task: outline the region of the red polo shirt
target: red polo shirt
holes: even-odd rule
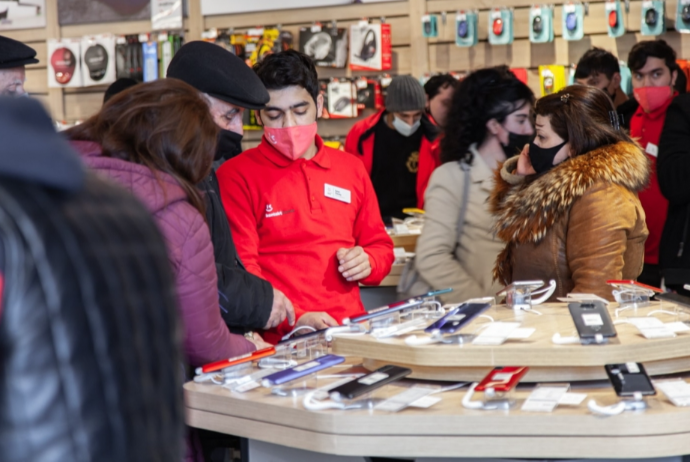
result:
[[[649,231],[649,235],[645,243],[645,263],[657,265],[659,261],[659,247],[662,234],[667,215],[668,201],[662,194],[658,183],[656,165],[659,142],[665,119],[667,110],[672,101],[670,98],[663,106],[650,113],[646,113],[640,106],[632,117],[630,123],[630,136],[637,141],[645,151],[650,163],[650,181],[648,187],[639,192],[639,198],[646,215],[646,224]]]
[[[340,323],[343,318],[362,314],[363,308],[359,294],[358,282],[349,282],[338,272],[337,249],[362,246],[370,258],[373,273],[361,283],[376,285],[389,273],[393,260],[393,244],[384,227],[373,187],[362,162],[353,155],[324,146],[321,137],[316,137],[318,152],[313,159],[291,161],[262,139],[261,144],[224,163],[217,172],[222,199],[230,224],[238,253],[248,271],[267,280],[276,288],[284,292],[294,305],[297,318],[309,311],[326,311]],[[275,330],[265,332],[265,340],[275,343],[292,328],[285,322]]]

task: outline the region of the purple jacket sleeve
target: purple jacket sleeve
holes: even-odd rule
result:
[[[176,276],[181,316],[185,328],[184,343],[190,365],[196,367],[207,363],[248,353],[255,350],[255,346],[242,336],[230,333],[220,314],[215,263],[209,230],[201,215],[197,213],[190,225],[189,232],[185,238],[180,249],[180,258]]]

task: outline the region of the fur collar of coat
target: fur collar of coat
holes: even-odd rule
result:
[[[527,177],[525,181],[517,187],[502,178],[503,167],[497,170],[496,186],[489,200],[490,211],[496,218],[495,231],[498,237],[505,242],[528,243],[539,243],[554,224],[568,212],[575,201],[581,197],[594,185],[599,182],[614,183],[636,192],[644,188],[649,181],[649,162],[639,145],[628,142],[619,142],[615,144],[602,147],[561,163],[543,175]]]

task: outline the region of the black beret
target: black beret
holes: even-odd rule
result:
[[[255,72],[241,59],[220,46],[209,42],[199,41],[192,41],[181,47],[171,61],[167,71],[167,77],[180,79],[204,93],[237,106],[250,109],[263,109],[270,98],[268,92]]]
[[[18,41],[0,35],[0,69],[5,69],[19,67],[29,64],[34,64],[39,62],[35,57],[37,52],[32,48]]]

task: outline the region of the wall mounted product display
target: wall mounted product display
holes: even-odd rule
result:
[[[355,86],[357,93],[357,107],[358,111],[366,109],[381,109],[383,106],[383,100],[381,92],[381,84],[374,78],[369,78],[363,77],[355,80]]]
[[[647,36],[655,36],[663,34],[665,31],[665,4],[664,0],[646,0],[642,2],[641,19],[641,34]]]
[[[182,0],[150,0],[151,20],[153,30],[179,30],[183,28],[183,9]]]
[[[428,38],[434,38],[438,37],[438,20],[436,15],[427,15],[422,16],[422,33],[423,37]]]
[[[68,25],[105,22],[125,21],[150,20],[151,16],[150,11],[150,6],[151,0],[57,0],[57,7],[58,15],[60,26]],[[34,1],[31,3],[39,3]]]
[[[49,39],[47,45],[47,49],[49,58],[48,69],[48,86],[53,88],[58,87],[82,87],[81,54],[81,39]]]
[[[564,66],[558,65],[548,65],[544,66],[539,66],[539,72],[541,96],[544,96],[555,93],[566,86],[566,71]]]
[[[355,86],[352,81],[345,79],[333,79],[328,85],[328,110],[331,118],[350,118],[357,117],[357,98]]]
[[[83,86],[90,86],[108,84],[114,82],[116,78],[115,37],[111,34],[105,34],[94,36],[87,36],[83,37],[81,42],[82,70]]]
[[[493,45],[502,45],[511,44],[513,41],[513,10],[509,8],[502,7],[498,8],[494,8],[490,11],[489,15],[488,32],[489,30],[488,39],[489,43]]]
[[[314,7],[316,2],[313,0],[272,0],[248,1],[208,0],[201,0],[201,12],[202,16],[229,14],[263,11],[270,11],[290,9]],[[401,0],[319,0],[317,4],[321,7],[355,4],[379,3],[397,1]]]
[[[581,40],[584,36],[584,6],[579,2],[569,2],[563,5],[562,25],[563,37],[566,40],[574,41]]]
[[[606,3],[605,9],[607,17],[608,28],[608,36],[616,38],[625,34],[624,13],[622,4],[620,0],[607,0]]]
[[[478,15],[477,11],[461,11],[456,14],[455,29],[455,42],[458,47],[470,47],[476,45],[478,42]]]
[[[273,28],[259,28],[248,31],[246,36],[247,42],[245,46],[245,54],[248,65],[252,66],[257,63],[262,61],[266,55],[286,50],[292,48],[293,40],[292,33]]]
[[[675,26],[676,30],[682,33],[690,33],[690,0],[679,0],[677,4],[676,17]]]
[[[546,43],[554,41],[553,12],[553,7],[548,5],[535,5],[530,9],[529,24],[529,35],[531,43]]]
[[[378,71],[392,69],[392,56],[391,25],[387,23],[370,24],[364,20],[359,23],[351,26],[350,31],[350,69],[355,70],[371,70]]]
[[[34,28],[46,28],[46,0],[33,0],[29,2],[15,1],[0,1],[0,30],[8,30]]]
[[[299,49],[313,59],[316,66],[325,67],[344,68],[347,63],[347,30],[343,28],[323,26],[317,24],[310,27],[301,28],[299,36]]]
[[[158,50],[158,44],[154,41],[142,42],[143,64],[143,82],[150,82],[159,79]]]

